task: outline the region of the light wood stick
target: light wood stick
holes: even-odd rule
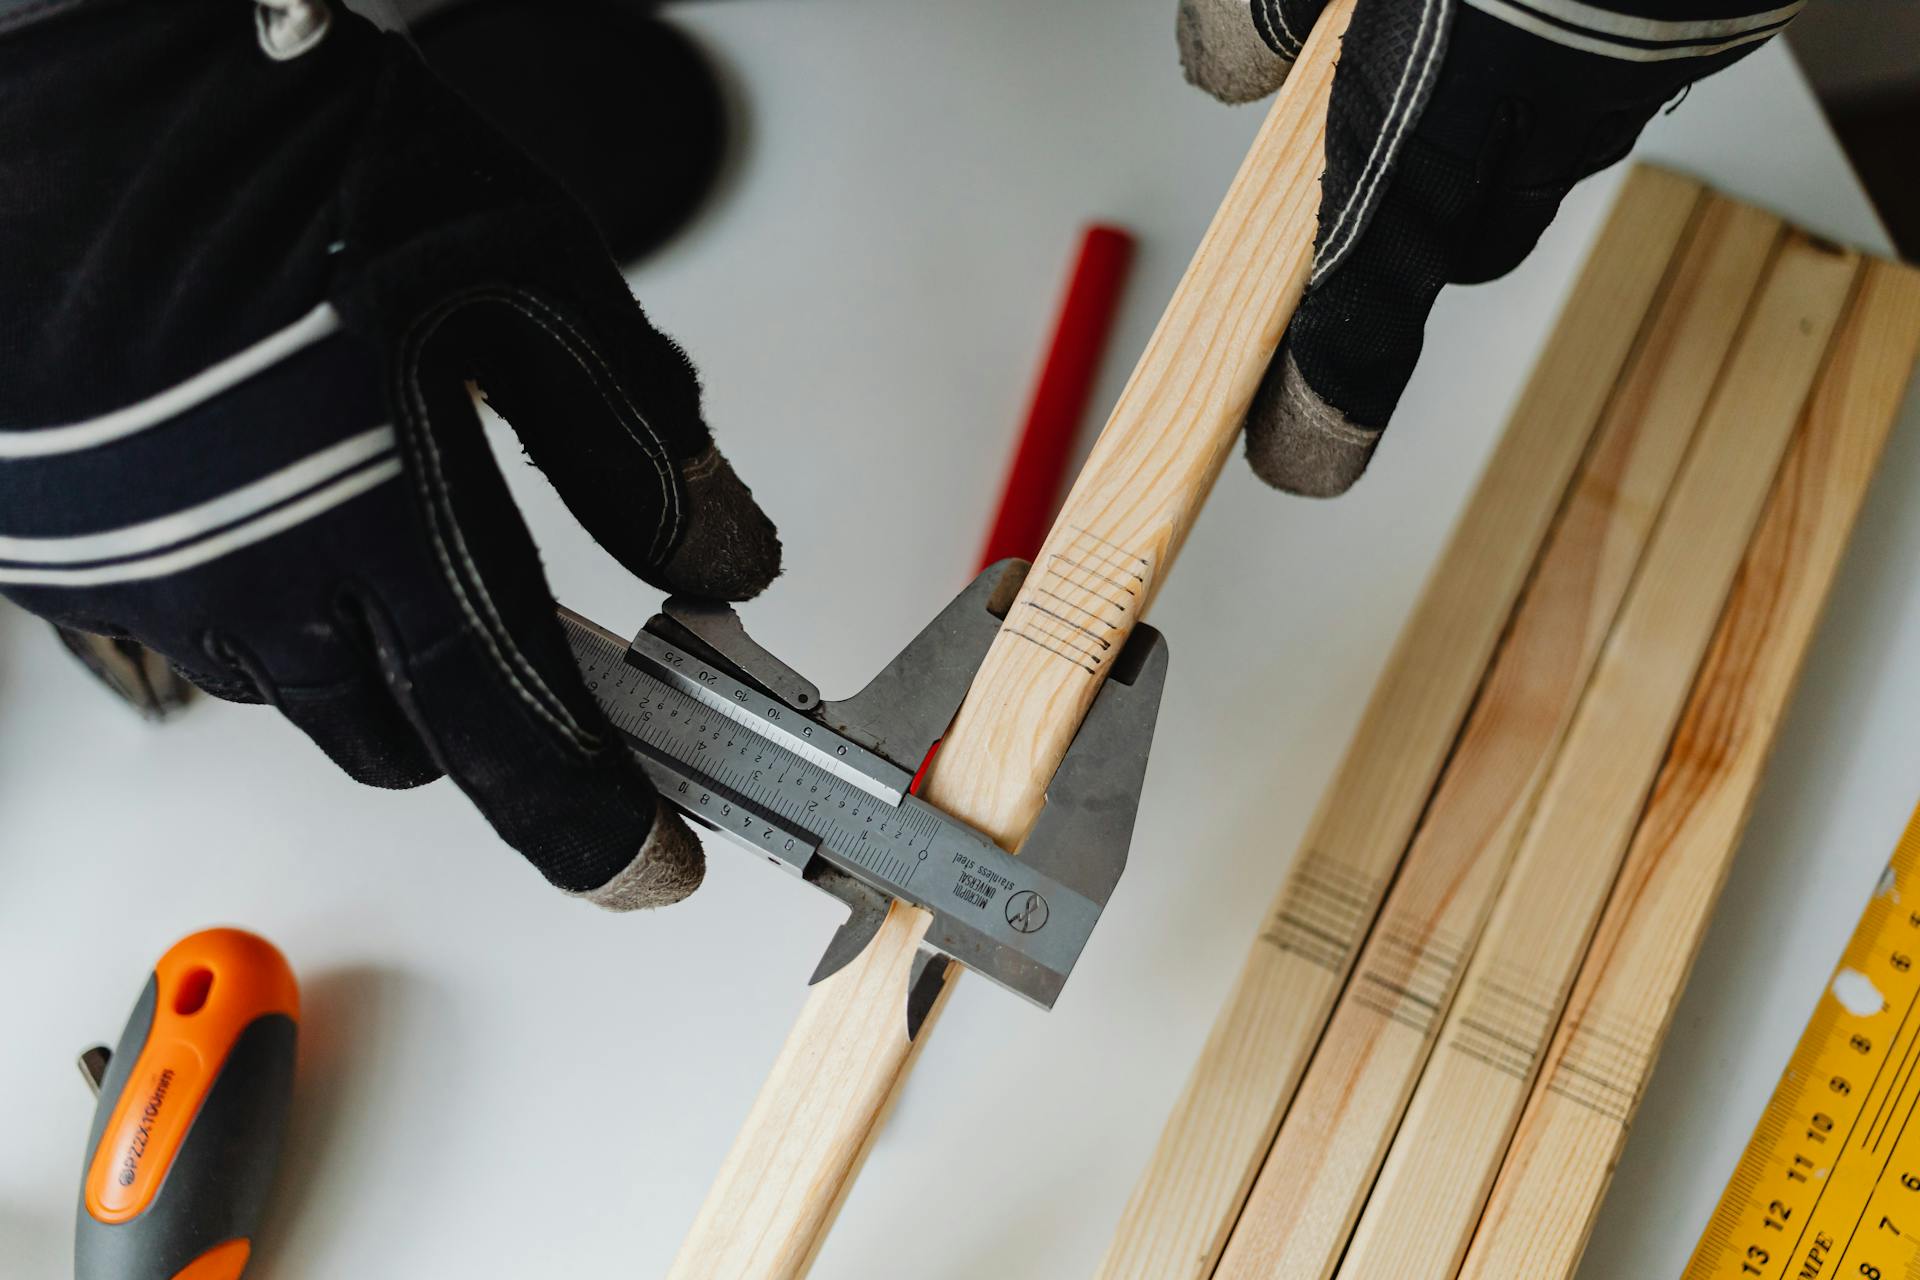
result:
[[[1129,1201],[1099,1274],[1106,1280],[1155,1280],[1209,1276],[1389,879],[1453,744],[1542,540],[1625,363],[1701,194],[1697,184],[1656,169],[1632,172],[1475,492],[1403,631],[1355,734],[1153,1155]]]
[[[1332,1272],[1402,1114],[1561,743],[1780,235],[1779,219],[1720,197],[1710,197],[1676,263],[1655,316],[1607,410],[1594,449],[1548,542],[1449,766],[1259,1175],[1217,1274],[1224,1279],[1319,1280]],[[1692,496],[1717,508],[1717,495],[1701,487]]]
[[[1856,275],[1857,257],[1794,235],[1783,246],[1727,367],[1548,782],[1338,1272],[1345,1280],[1450,1277],[1458,1267],[1723,605]]]
[[[1352,0],[1337,0],[1326,9],[1258,135],[1068,498],[937,756],[923,793],[930,801],[1016,850],[1042,808],[1046,787],[1115,656],[1153,597],[1236,438],[1242,419],[1304,287],[1315,235],[1327,96]],[[915,1038],[907,1035],[906,1010],[911,969],[929,917],[896,904],[873,943],[849,965],[813,989],[669,1273],[722,1280],[801,1275],[807,1270],[852,1183],[891,1100],[952,986],[949,978]]]
[[[1686,712],[1468,1253],[1461,1276],[1476,1280],[1521,1276],[1540,1280],[1573,1275],[1737,846],[1765,764],[1872,474],[1920,354],[1920,272],[1890,263],[1869,263],[1747,557]]]

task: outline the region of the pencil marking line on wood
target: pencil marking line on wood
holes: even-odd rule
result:
[[[1499,1045],[1517,1062],[1536,1063],[1545,1049],[1539,1038],[1528,1038],[1477,1019],[1469,1014],[1458,1018],[1462,1030],[1451,1044],[1465,1051],[1470,1044],[1485,1053],[1493,1043]]]
[[[1409,1000],[1429,1010],[1437,1010],[1440,1005],[1435,997],[1422,995],[1407,984],[1395,982],[1376,973],[1368,972],[1360,975],[1361,980],[1384,990],[1400,998]]]
[[[1320,940],[1329,947],[1338,950],[1343,949],[1345,945],[1339,937],[1292,914],[1284,914],[1279,918],[1292,927]]]
[[[1300,955],[1323,968],[1342,972],[1364,939],[1373,900],[1354,872],[1310,851],[1303,854],[1262,936],[1273,945]],[[1320,945],[1296,946],[1299,931],[1317,940]]]
[[[1066,607],[1084,614],[1110,627],[1120,625],[1104,617],[1095,611],[1089,609],[1046,587],[1035,587],[1036,594],[1043,595],[1053,599]]]
[[[1379,1002],[1363,995],[1354,997],[1353,1004],[1357,1007],[1376,1014],[1418,1033],[1423,1037],[1431,1033],[1435,1015],[1423,1012],[1417,1015],[1407,1012],[1403,1006]]]
[[[1613,1094],[1628,1100],[1628,1106],[1637,1098],[1638,1088],[1631,1080],[1624,1081],[1593,1072],[1563,1060],[1558,1066],[1558,1070],[1589,1084],[1601,1092]]]
[[[1794,431],[1856,280],[1858,258],[1790,233],[1768,259],[1766,277],[1725,362],[1626,602],[1618,618],[1483,933],[1449,1024],[1484,1012],[1490,997],[1504,997],[1502,1029],[1553,1033],[1651,794]],[[1342,1280],[1403,1273],[1420,1258],[1457,1268],[1468,1251],[1530,1095],[1540,1094],[1539,1053],[1525,1078],[1507,1082],[1452,1053],[1428,1061],[1339,1263]]]
[[[1233,448],[1246,410],[1304,289],[1311,262],[1324,152],[1325,116],[1339,45],[1354,0],[1329,0],[1078,475],[1017,599],[1044,585],[1090,607],[1107,593],[1048,572],[1097,537],[1151,556],[1135,592],[1110,589],[1119,620],[1109,640],[1121,641],[1149,604]],[[669,1271],[670,1280],[800,1280],[811,1266],[956,983],[943,976],[915,987],[916,957],[930,917],[895,903],[863,951],[830,977],[812,986]],[[1058,649],[1023,609],[992,643],[926,775],[921,796],[1016,853],[1041,813],[1046,791],[1121,645],[1090,664]],[[912,1036],[901,1014],[910,990],[933,1000]],[[937,1178],[925,1184],[927,1195],[942,1194]]]
[[[1108,576],[1093,567],[1071,559],[1061,553],[1055,553],[1049,557],[1051,564],[1064,564],[1070,569],[1078,570],[1089,577],[1124,591],[1130,596],[1137,596],[1138,592],[1136,588],[1122,580]],[[1050,568],[1048,571],[1064,578],[1058,569]],[[1140,582],[1138,575],[1132,575]],[[1087,587],[1090,591],[1098,589]],[[1102,568],[1109,567],[1103,564]]]
[[[1070,526],[1074,533],[1088,537],[1103,546],[1138,563],[1144,568],[1150,567],[1151,562],[1148,558],[1129,551],[1103,536],[1080,525]]]
[[[1532,1079],[1532,1063],[1493,1044],[1483,1048],[1470,1048],[1455,1040],[1448,1046],[1453,1050],[1523,1084]]]
[[[1288,874],[1127,1207],[1098,1275],[1101,1280],[1202,1280],[1211,1275],[1307,1062],[1352,971],[1354,957],[1456,744],[1538,555],[1676,257],[1702,205],[1701,187],[1687,179],[1643,168],[1632,173],[1510,419],[1389,660]],[[1346,948],[1336,952],[1277,918],[1299,900],[1319,896],[1299,882],[1313,873],[1308,851],[1324,851],[1356,877],[1333,873],[1326,878],[1364,898],[1365,916]]]
[[[1086,545],[1077,539],[1067,544],[1075,556],[1085,557],[1101,568],[1121,574],[1130,579],[1138,586],[1145,586],[1147,579],[1143,570],[1150,568],[1150,561],[1143,557],[1113,550],[1098,542]]]
[[[1090,675],[1097,674],[1098,667],[1088,665],[1069,651],[1054,646],[1020,629],[1009,627],[1003,629],[1005,633],[1027,641],[1051,654],[1061,658]]]
[[[1111,648],[1111,644],[1083,628],[1039,606],[1026,602],[1027,606],[1041,614],[1041,619],[1026,618],[1027,625],[1039,628],[1042,634],[1049,636],[1062,645],[1080,652],[1097,661],[1105,656],[1104,651]],[[1047,619],[1051,619],[1067,628],[1067,633],[1060,632]],[[1098,650],[1086,646],[1087,639],[1100,646]]]
[[[1633,1107],[1637,1103],[1637,1097],[1625,1105],[1612,1105],[1605,1100],[1585,1095],[1561,1078],[1557,1077],[1546,1086],[1547,1091],[1587,1111],[1623,1128],[1629,1124]]]
[[[1631,891],[1613,895],[1583,966],[1553,1053],[1564,1053],[1594,1009],[1629,1009],[1652,1036],[1652,1051],[1669,1031],[1677,1001],[1748,818],[1772,740],[1793,692],[1862,500],[1920,351],[1920,272],[1875,261],[1866,267],[1745,560],[1620,879]],[[1521,1272],[1541,1280],[1573,1276],[1619,1155],[1631,1114],[1609,1132],[1576,1122],[1560,1089],[1535,1088],[1464,1261],[1462,1280],[1501,1280]],[[1782,1142],[1810,1082],[1800,1074],[1806,1044],[1824,1045],[1832,1034],[1825,1003],[1816,1013],[1692,1257],[1687,1276],[1719,1275],[1721,1260],[1740,1251],[1732,1243],[1771,1203],[1762,1179],[1785,1176],[1791,1186],[1817,1176],[1812,1160]],[[1888,1060],[1897,1058],[1914,1006],[1910,1004],[1889,1046]],[[1638,1082],[1643,1089],[1653,1070],[1649,1052]],[[1627,1019],[1601,1016],[1611,1032]],[[1877,1071],[1869,1101],[1883,1082]]]
[[[1059,612],[1032,601],[1026,601],[1026,606],[1047,617],[1051,618],[1094,641],[1103,650],[1112,648],[1111,642],[1083,624],[1075,622]]]

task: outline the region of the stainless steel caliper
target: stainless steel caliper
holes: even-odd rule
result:
[[[850,914],[832,938],[810,981],[833,974],[868,945],[894,898],[928,910],[934,919],[922,944],[1042,1006],[1053,1006],[1124,868],[1165,675],[1167,646],[1157,630],[1137,625],[1049,785],[1044,811],[1016,859],[979,832],[908,792],[917,768],[949,725],[1028,569],[1024,561],[1007,560],[986,569],[857,695],[823,702],[816,687],[752,640],[728,605],[675,596],[630,642],[565,609],[561,621],[589,688],[666,799],[700,824],[725,833],[846,904]]]

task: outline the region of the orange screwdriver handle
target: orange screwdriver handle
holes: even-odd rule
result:
[[[196,933],[175,944],[158,962],[127,1024],[103,1078],[90,1139],[76,1235],[76,1280],[234,1280],[244,1268],[281,1144],[293,1078],[299,995],[291,970],[278,950],[255,934],[221,927]]]

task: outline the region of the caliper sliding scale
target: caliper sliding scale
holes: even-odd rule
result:
[[[907,997],[910,1031],[924,1014],[925,977],[938,957],[950,958],[1040,1005],[1051,1009],[1124,868],[1165,675],[1167,645],[1154,628],[1136,625],[1049,785],[1043,811],[1016,859],[984,835],[908,792],[918,767],[951,722],[1028,569],[1026,562],[1010,559],[988,567],[856,696],[824,703],[815,686],[750,639],[730,606],[674,596],[631,642],[563,608],[562,624],[591,693],[631,746],[662,795],[696,822],[729,835],[847,905],[849,916],[833,936],[810,981],[832,975],[867,946],[896,898],[933,915]]]

